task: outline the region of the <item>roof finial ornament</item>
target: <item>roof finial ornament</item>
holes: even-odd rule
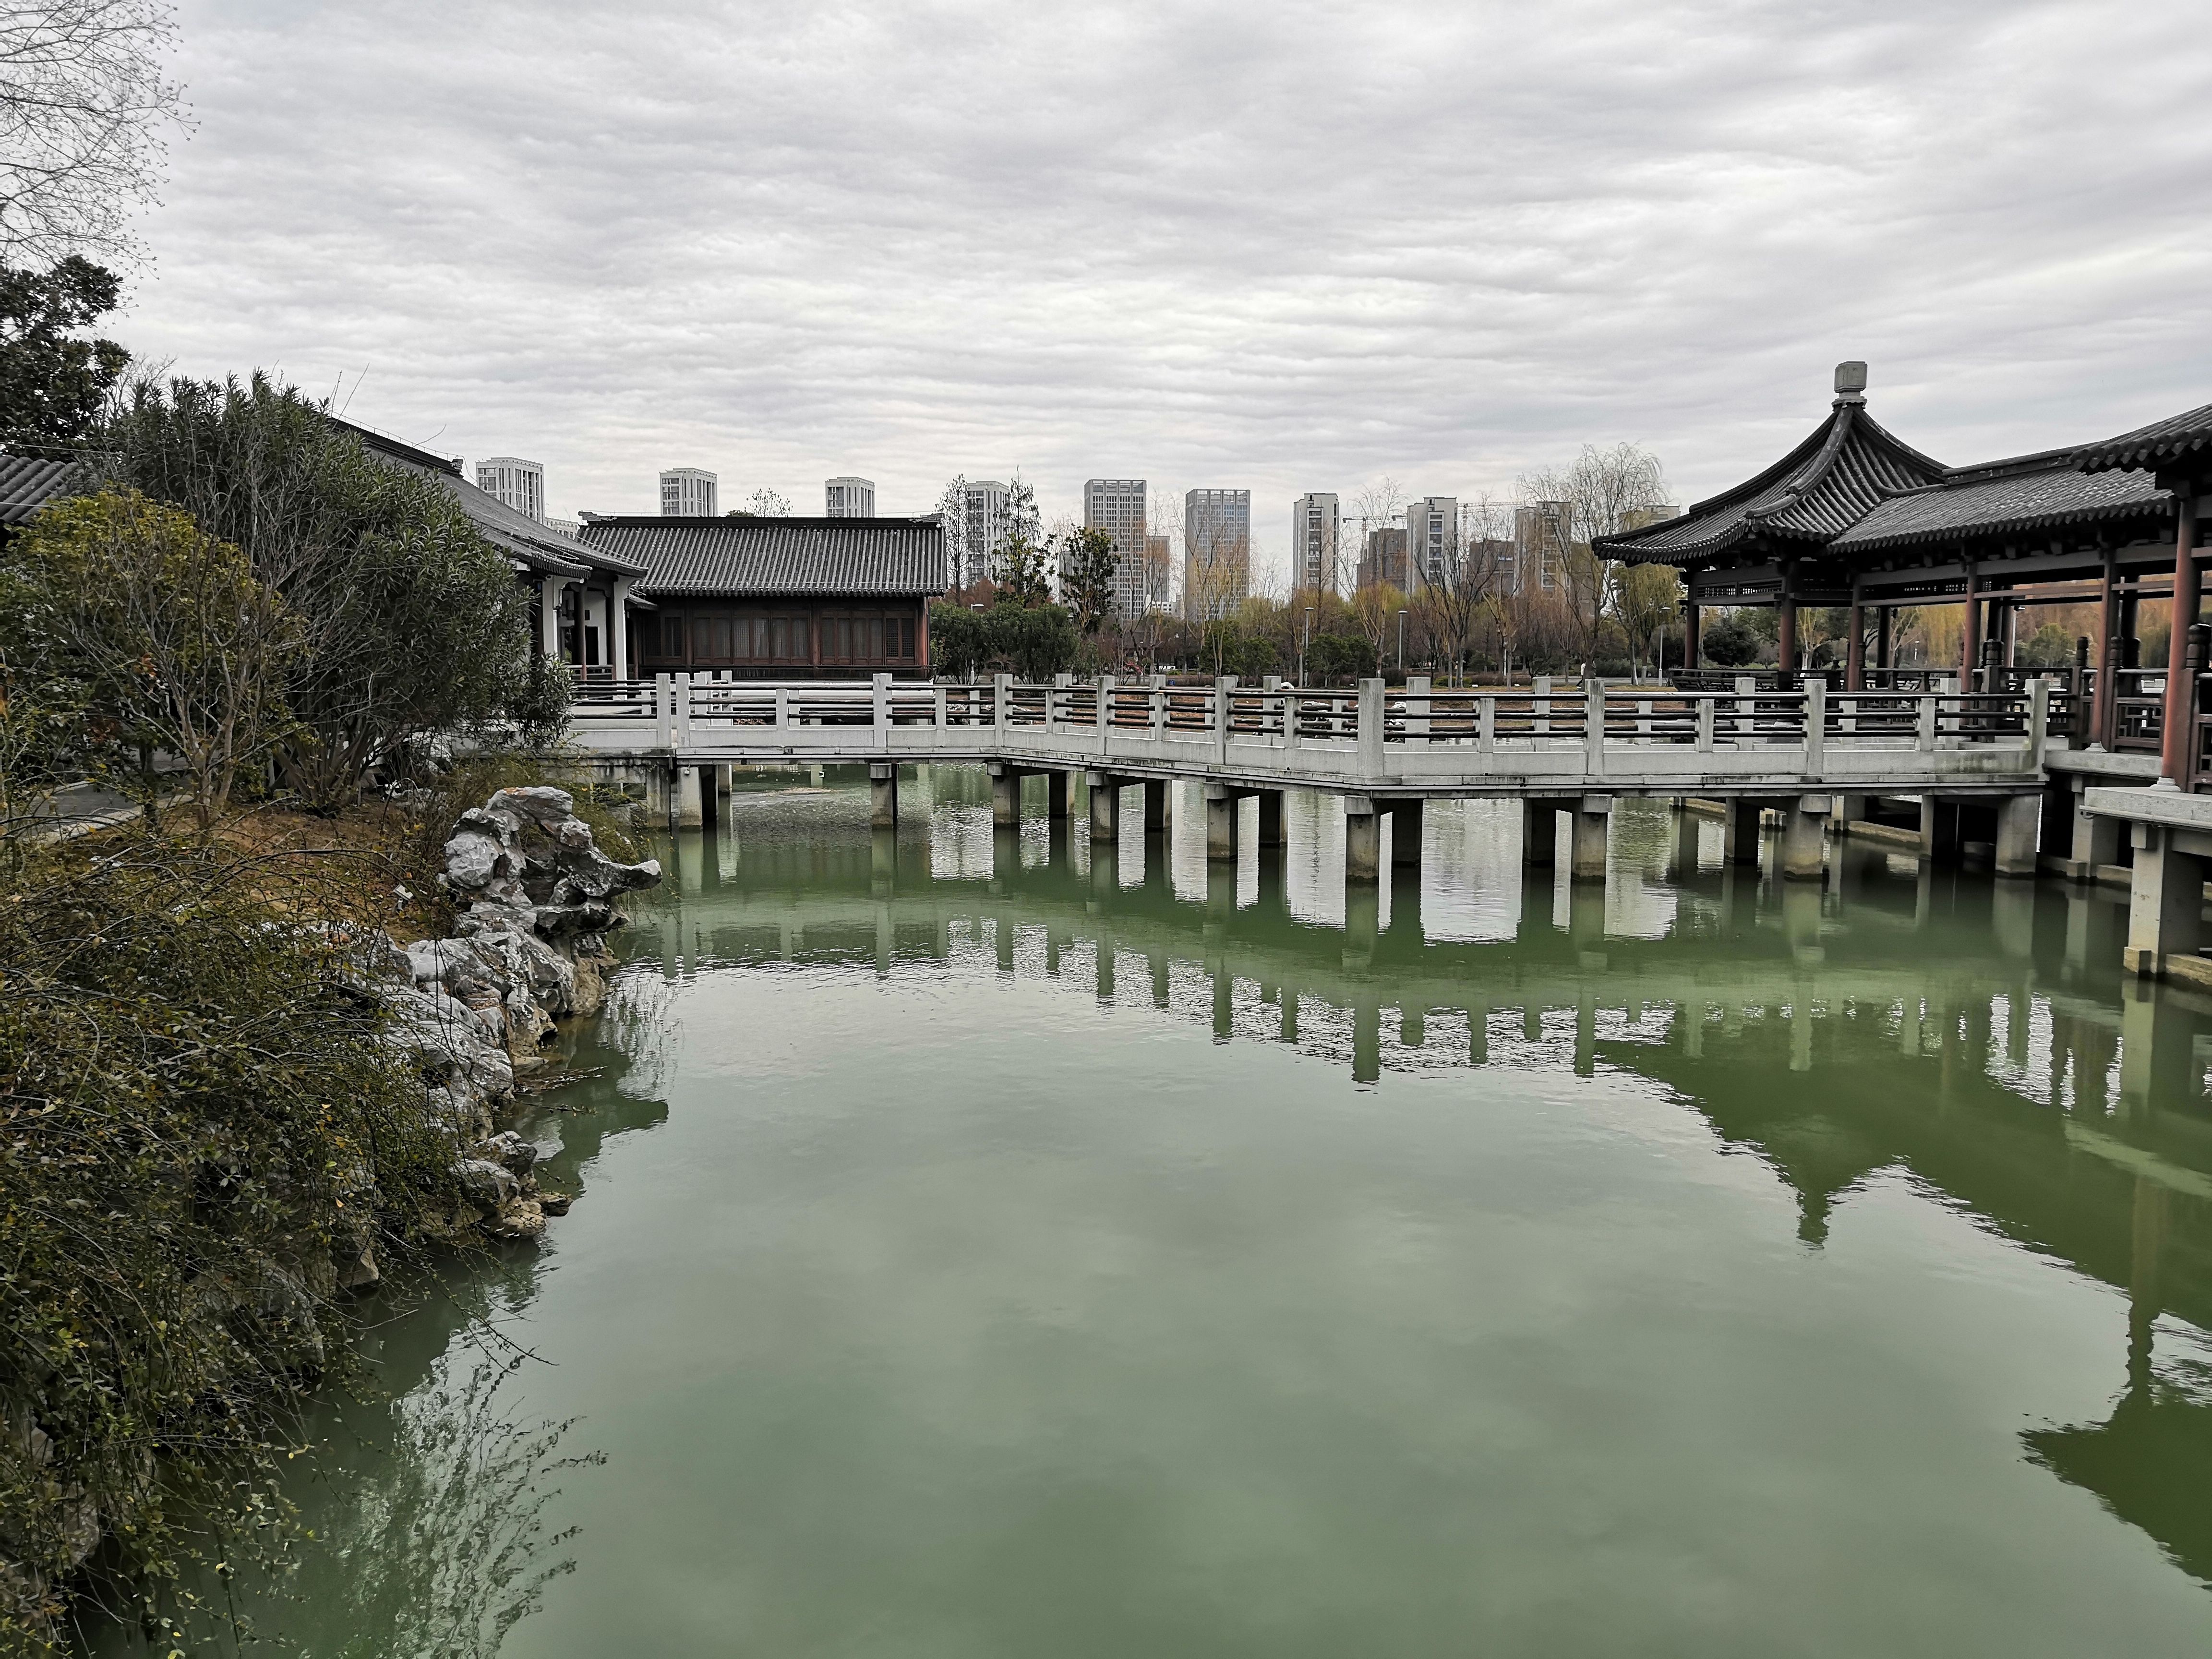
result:
[[[1863,404],[1868,378],[1868,366],[1864,361],[1845,361],[1835,366],[1834,387],[1837,403]]]

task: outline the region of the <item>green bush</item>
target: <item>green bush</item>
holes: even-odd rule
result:
[[[0,1649],[34,1650],[88,1541],[106,1535],[95,1590],[161,1634],[191,1615],[176,1574],[204,1540],[237,1560],[281,1546],[283,1506],[274,1488],[290,1404],[346,1353],[334,1258],[372,1243],[393,1250],[410,1218],[453,1206],[451,1139],[426,1109],[421,1080],[378,1036],[380,1007],[359,986],[354,945],[343,929],[305,929],[292,918],[333,912],[312,889],[278,890],[265,862],[147,840],[124,848],[34,856],[0,895],[0,1553],[17,1571],[0,1578]]]

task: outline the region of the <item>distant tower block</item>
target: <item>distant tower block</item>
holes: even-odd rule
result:
[[[477,486],[508,507],[541,521],[545,518],[544,469],[543,464],[512,457],[484,459],[477,465]]]
[[[825,483],[826,515],[835,518],[872,518],[876,516],[876,488],[872,480],[849,476],[829,479]]]
[[[665,470],[659,476],[661,502],[660,510],[662,516],[711,517],[718,515],[718,477],[715,473],[697,468],[680,467]]]

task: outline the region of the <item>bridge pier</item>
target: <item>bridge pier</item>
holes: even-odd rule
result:
[[[2062,862],[2063,873],[2070,881],[2085,884],[2098,879],[2100,868],[2120,864],[2121,834],[2124,821],[2109,815],[2093,813],[2087,809],[2086,793],[2090,780],[2076,774],[2070,792],[2070,855]]]
[[[1995,873],[2001,878],[2033,878],[2038,872],[2039,843],[2043,816],[2043,797],[2036,794],[2017,796],[2003,800],[1998,806],[1994,858]]]
[[[1827,795],[1808,795],[1790,799],[1784,807],[1784,829],[1779,871],[1785,880],[1820,881],[1824,876],[1824,837],[1832,803]]]
[[[1286,806],[1287,791],[1270,789],[1260,792],[1258,798],[1260,804],[1259,842],[1261,848],[1281,848],[1288,845]]]
[[[1070,817],[1071,772],[1062,769],[1054,769],[1048,772],[1048,817],[1053,823],[1065,823]]]
[[[1580,798],[1571,816],[1571,878],[1576,881],[1603,883],[1607,874],[1607,830],[1613,803],[1611,795],[1589,795]]]
[[[1347,884],[1373,884],[1379,879],[1381,863],[1381,816],[1373,799],[1363,797],[1346,797],[1345,872]]]
[[[1119,843],[1121,781],[1109,774],[1092,770],[1085,774],[1090,810],[1091,838],[1094,845]]]
[[[1920,856],[1932,863],[1952,864],[1960,860],[1963,835],[1961,803],[1956,799],[1923,794],[1922,800]]]
[[[1392,843],[1391,861],[1394,867],[1419,869],[1421,862],[1424,823],[1424,803],[1420,798],[1394,800],[1389,805]]]
[[[871,828],[876,830],[896,830],[898,820],[897,767],[896,763],[871,763],[869,768],[871,798]]]
[[[671,821],[673,827],[692,829],[702,828],[703,818],[701,785],[701,767],[679,765],[675,766],[671,805]]]
[[[1701,817],[1692,810],[1686,799],[1678,799],[1675,804],[1674,844],[1671,852],[1671,874],[1677,882],[1692,878],[1698,874],[1702,827]]]
[[[1755,799],[1737,798],[1725,800],[1724,862],[1757,866],[1762,832],[1762,803]]]
[[[996,829],[1018,829],[1020,823],[1022,773],[1013,769],[994,765],[990,769],[994,823]]]
[[[1169,830],[1169,799],[1170,783],[1162,780],[1147,780],[1143,783],[1144,800],[1144,830],[1147,837],[1165,835]]]
[[[1555,799],[1540,798],[1523,800],[1523,861],[1527,866],[1550,866],[1556,862],[1557,827],[1559,803]]]
[[[1253,793],[1224,784],[1209,783],[1205,786],[1205,804],[1206,830],[1206,854],[1208,860],[1234,862],[1238,855],[1239,803],[1245,794]]]
[[[2179,851],[2174,830],[2159,823],[2137,822],[2131,825],[2134,855],[2127,941],[2122,953],[2123,971],[2145,980],[2172,976],[2203,984],[2208,977],[2203,960],[2197,954],[2203,933],[2203,884],[2209,860]]]

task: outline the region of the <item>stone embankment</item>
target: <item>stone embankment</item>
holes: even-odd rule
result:
[[[368,968],[390,1019],[386,1040],[398,1048],[422,1080],[428,1109],[453,1133],[464,1200],[452,1215],[423,1218],[429,1230],[459,1236],[475,1229],[502,1240],[534,1240],[568,1200],[540,1190],[534,1178],[535,1147],[498,1121],[514,1102],[518,1077],[544,1067],[556,1018],[596,1013],[604,1005],[613,959],[605,935],[623,921],[616,902],[622,893],[656,886],[662,876],[657,860],[625,866],[601,852],[568,793],[553,787],[506,788],[464,814],[446,846],[441,881],[459,915],[453,936],[401,946],[383,936]],[[378,1280],[372,1239],[366,1231],[339,1247],[337,1285],[360,1289]]]

